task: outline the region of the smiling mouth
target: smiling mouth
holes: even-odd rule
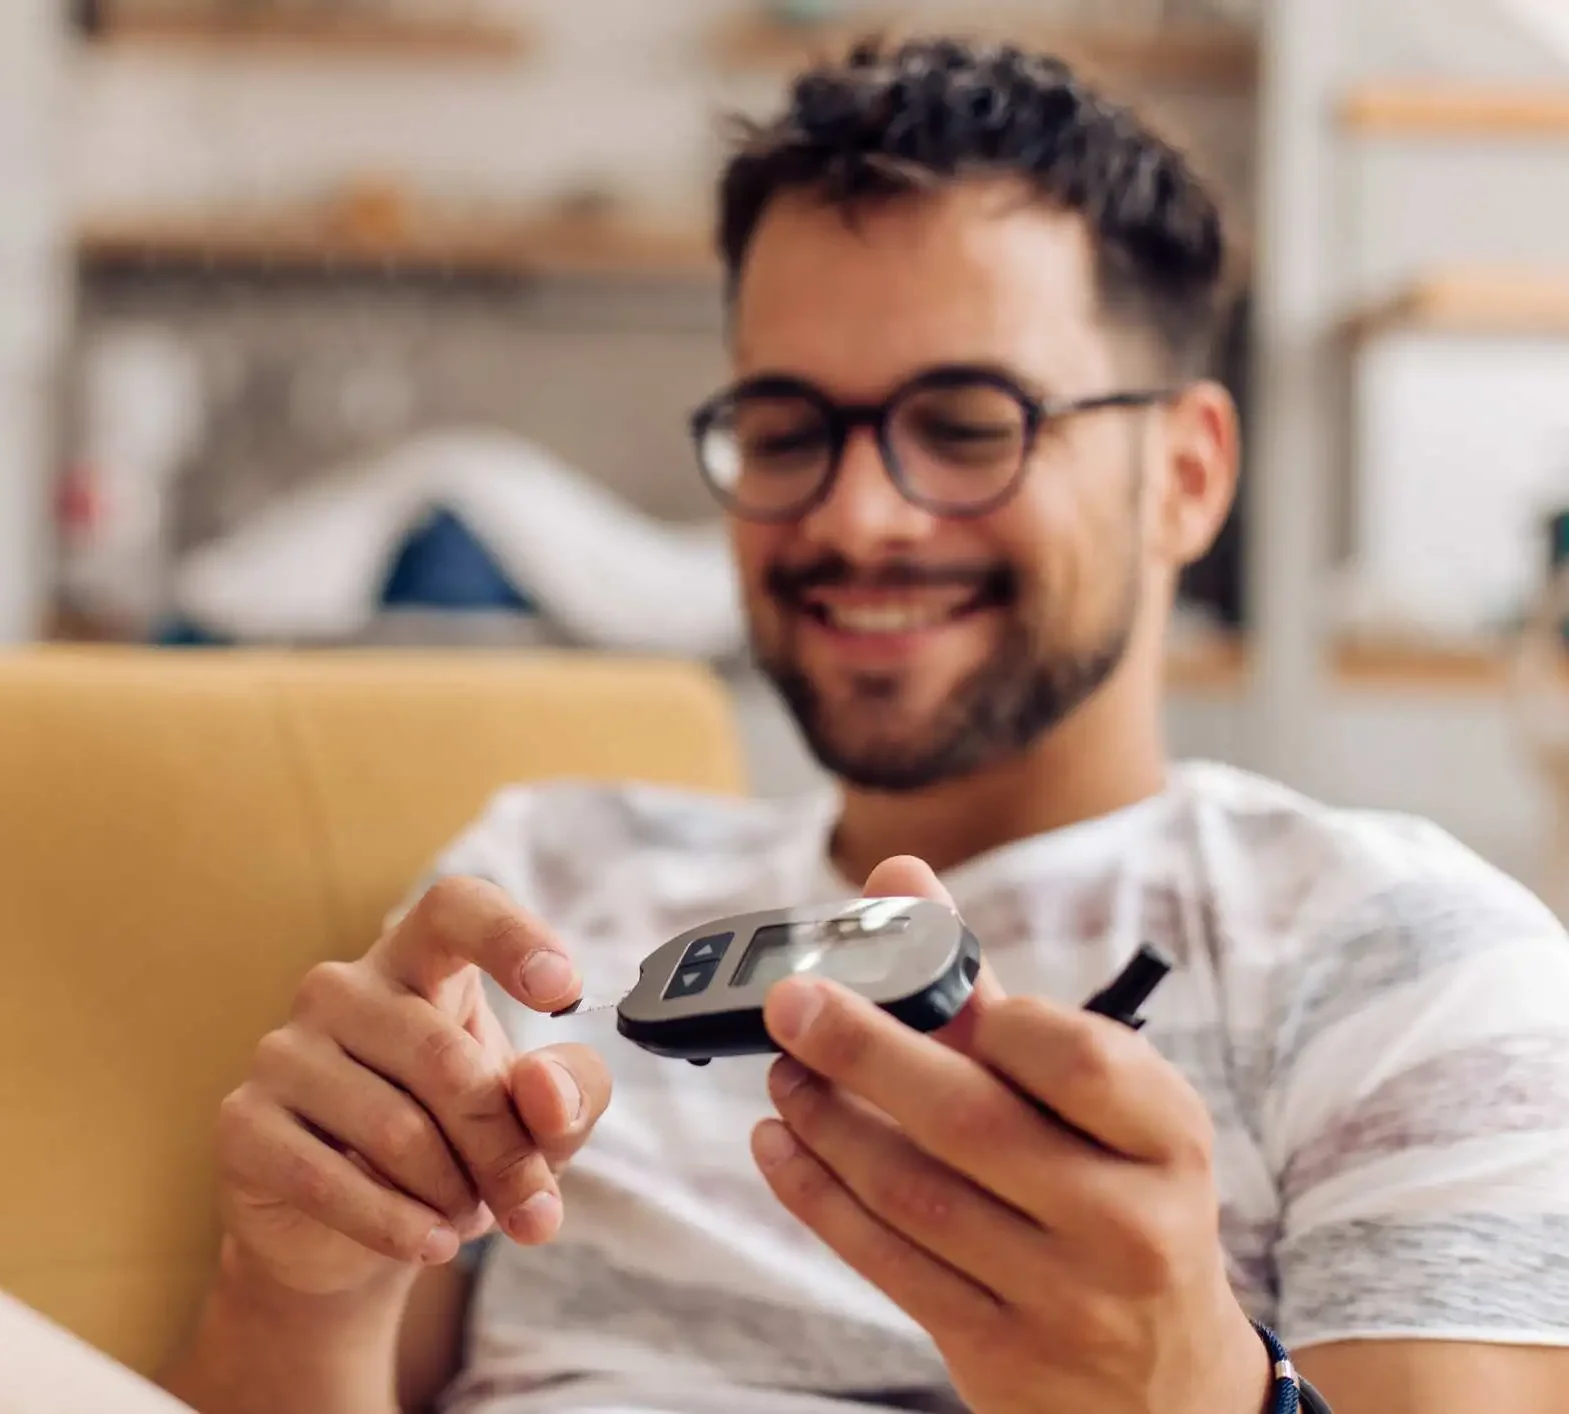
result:
[[[785,605],[831,631],[854,636],[890,636],[907,635],[944,627],[1011,603],[1015,596],[1015,581],[1010,571],[1000,569],[977,576],[920,582],[822,585],[805,587],[798,593],[784,595]]]
[[[957,600],[908,599],[884,598],[877,602],[841,602],[818,598],[808,599],[799,606],[806,615],[824,626],[845,633],[865,635],[885,635],[914,633],[952,623],[994,606],[991,596],[979,589]]]

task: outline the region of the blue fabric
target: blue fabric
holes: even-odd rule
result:
[[[533,615],[537,608],[513,584],[489,552],[456,516],[441,510],[408,538],[391,568],[381,594],[382,605],[456,610],[469,609],[500,609]]]
[[[152,636],[153,646],[177,648],[206,648],[234,646],[232,640],[208,632],[192,622],[184,619],[174,619],[161,624]]]

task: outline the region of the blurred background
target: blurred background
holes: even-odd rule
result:
[[[1073,57],[1189,147],[1224,197],[1238,249],[1238,308],[1215,368],[1242,400],[1249,434],[1243,499],[1213,555],[1191,575],[1170,665],[1173,748],[1258,768],[1330,800],[1423,813],[1569,909],[1568,769],[1557,736],[1569,728],[1558,570],[1569,545],[1569,32],[1565,0],[1051,0],[880,5],[871,0],[4,0],[0,19],[0,644],[71,639],[196,644],[479,644],[672,654],[711,661],[735,691],[761,792],[796,792],[816,779],[791,727],[748,668],[718,532],[686,446],[685,413],[725,378],[718,283],[708,229],[725,110],[767,111],[792,65],[846,33],[889,23],[1005,32]]]

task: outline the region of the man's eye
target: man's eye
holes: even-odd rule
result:
[[[1016,427],[1001,425],[930,420],[922,427],[923,435],[932,440],[956,443],[980,443],[1009,441],[1017,435]]]
[[[796,431],[787,431],[753,435],[745,440],[745,449],[749,458],[770,459],[783,459],[819,452],[824,444],[823,434],[818,429],[803,429]]]

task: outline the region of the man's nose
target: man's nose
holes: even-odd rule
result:
[[[801,519],[801,534],[852,559],[869,558],[893,545],[916,543],[929,535],[936,525],[936,517],[910,502],[901,492],[887,469],[874,431],[861,426],[852,431],[844,447],[837,475],[828,497]]]

